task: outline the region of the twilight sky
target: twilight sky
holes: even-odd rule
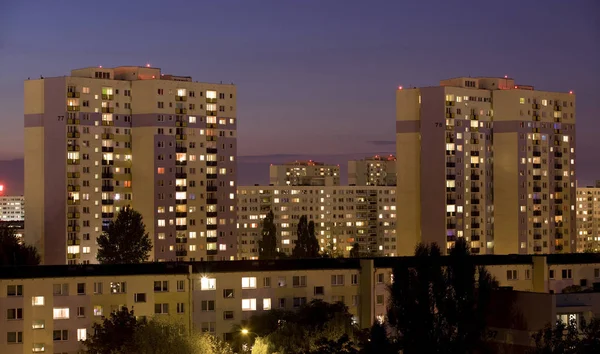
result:
[[[318,155],[363,154],[394,150],[395,90],[398,85],[428,86],[437,85],[440,79],[458,76],[512,76],[520,83],[533,85],[539,90],[574,91],[577,96],[578,174],[581,180],[590,181],[600,177],[597,153],[600,149],[600,100],[598,94],[600,80],[600,0],[411,1],[405,0],[372,1],[310,0],[116,1],[66,1],[0,0],[0,159],[21,158],[23,153],[23,80],[29,77],[68,75],[70,69],[97,65],[110,66],[151,64],[167,73],[190,75],[197,81],[232,82],[238,85],[239,155],[261,155],[261,162],[273,154],[299,154],[318,158]]]

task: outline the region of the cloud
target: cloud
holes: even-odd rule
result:
[[[393,140],[373,140],[371,141],[367,141],[368,144],[379,146],[386,146],[395,145],[397,141]]]

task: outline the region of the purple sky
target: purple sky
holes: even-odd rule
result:
[[[572,90],[577,94],[578,172],[580,179],[589,181],[600,177],[597,154],[600,149],[600,132],[598,92],[600,73],[600,0],[482,1],[367,1],[302,0],[176,1],[34,1],[0,0],[0,159],[21,158],[23,153],[23,80],[30,77],[67,75],[70,69],[91,66],[143,65],[149,63],[167,73],[190,75],[200,81],[233,82],[238,85],[239,155],[303,154],[316,158],[320,155],[359,154],[393,150],[395,119],[395,90],[396,86],[436,86],[440,79],[465,75],[512,76],[518,83],[535,85],[537,89],[564,91]]]

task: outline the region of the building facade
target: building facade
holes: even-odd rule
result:
[[[1,353],[21,353],[42,352],[75,354],[82,349],[81,343],[90,333],[93,324],[123,306],[133,309],[135,315],[147,318],[169,316],[189,326],[225,339],[232,338],[234,325],[241,325],[253,315],[273,309],[293,310],[315,299],[346,304],[359,328],[370,328],[374,319],[383,320],[386,314],[393,267],[413,267],[422,260],[412,257],[386,257],[365,259],[337,259],[173,263],[151,263],[135,265],[95,265],[23,267],[0,273],[0,310],[4,315],[0,319],[0,328],[3,332],[0,347]],[[531,334],[546,324],[545,319],[589,317],[600,314],[600,306],[592,306],[592,293],[558,295],[566,287],[574,285],[589,287],[600,285],[600,259],[594,254],[477,256],[476,263],[485,267],[498,281],[501,286],[526,293],[525,305],[515,309],[523,312],[523,318],[537,321],[538,326],[521,329],[493,319],[487,322],[497,333],[496,342],[511,343],[510,336],[527,339],[525,346],[531,343]],[[521,302],[509,299],[492,308],[501,316],[512,313],[507,307]]]
[[[277,186],[338,186],[340,183],[340,170],[339,165],[328,165],[321,162],[310,161],[296,161],[279,165],[272,164],[270,167],[270,185]]]
[[[232,85],[193,82],[191,77],[164,75],[158,68],[142,67],[121,67],[111,68],[94,67],[71,71],[71,76],[25,80],[25,195],[28,199],[26,233],[27,242],[37,247],[45,264],[95,263],[96,249],[95,240],[122,208],[129,205],[141,213],[154,246],[152,259],[161,261],[172,260],[231,260],[236,256],[235,222],[236,218],[236,88]]]
[[[440,86],[397,90],[397,159],[400,167],[397,172],[398,227],[397,234],[401,250],[412,250],[418,242],[435,242],[449,249],[458,237],[466,237],[474,254],[532,254],[576,251],[575,217],[575,96],[571,93],[538,91],[529,86],[517,85],[511,78],[458,78],[442,81]]]
[[[600,252],[600,183],[596,182],[596,186],[577,187],[576,207],[577,219],[577,251],[582,252],[589,251]]]
[[[24,221],[25,210],[24,203],[24,196],[4,196],[0,195],[0,221],[14,221],[12,222],[20,221]]]
[[[290,255],[297,239],[297,225],[301,216],[306,215],[309,222],[314,220],[317,238],[322,251],[348,256],[354,244],[358,243],[361,254],[373,256],[397,256],[396,241],[396,203],[395,188],[369,186],[357,187],[345,186],[323,187],[285,186],[239,186],[238,191],[238,249],[240,259],[258,259],[258,242],[261,238],[262,222],[270,210],[274,212],[274,222],[276,226],[279,251]]]
[[[397,161],[394,155],[384,156],[376,155],[372,157],[359,160],[352,160],[348,162],[348,184],[352,186],[396,186],[397,181],[396,170]]]

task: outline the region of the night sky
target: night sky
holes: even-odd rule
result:
[[[29,77],[69,75],[70,69],[90,66],[151,65],[168,73],[191,76],[198,81],[233,82],[238,86],[239,154],[265,162],[283,160],[282,154],[294,154],[323,160],[330,157],[321,155],[350,156],[395,150],[395,89],[399,86],[434,86],[442,79],[458,76],[511,76],[520,84],[531,84],[540,90],[574,91],[577,96],[577,148],[579,180],[587,182],[600,178],[597,154],[600,149],[600,98],[600,0],[482,1],[336,1],[332,0],[226,1],[40,1],[0,0],[0,159],[22,158],[23,152],[23,81]],[[240,176],[240,183],[254,183],[251,168]],[[12,171],[0,170],[0,179]],[[263,171],[256,182],[265,183]]]

